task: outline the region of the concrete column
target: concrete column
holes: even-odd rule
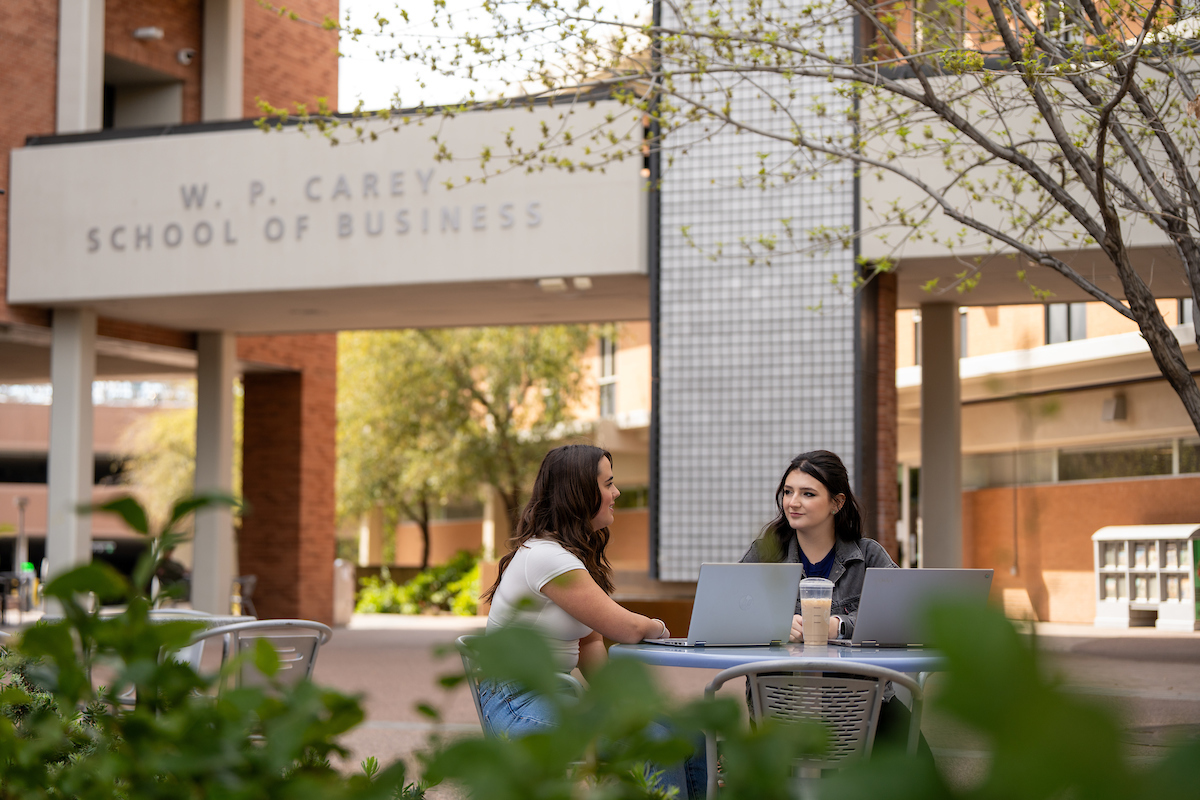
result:
[[[204,0],[201,62],[202,66],[201,100],[202,104],[202,120],[206,122],[243,118],[244,0]]]
[[[48,516],[47,555],[50,577],[56,576],[91,560],[91,534],[90,517],[78,513],[77,506],[91,502],[94,477],[92,384],[95,373],[96,314],[91,310],[62,309],[53,311],[51,351],[51,378],[53,390],[48,461]]]
[[[104,17],[105,13],[105,0],[59,0],[59,28],[56,112],[56,132],[61,134],[100,130],[103,124]]]
[[[384,520],[383,510],[381,506],[376,505],[368,512],[360,520],[358,566],[376,566],[383,564],[383,542]]]
[[[957,305],[948,302],[921,305],[921,456],[920,507],[923,529],[922,567],[962,567],[961,431],[961,399],[959,369],[959,314]]]
[[[195,489],[196,493],[217,492],[228,494],[232,492],[233,439],[233,385],[236,361],[236,340],[233,334],[221,332],[206,332],[198,335],[197,406]],[[235,567],[235,549],[231,510],[223,506],[206,509],[196,515],[195,525],[192,603],[195,608],[212,613],[228,614]]]

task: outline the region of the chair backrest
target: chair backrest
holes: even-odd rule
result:
[[[456,641],[456,646],[461,658],[467,682],[480,724],[485,733],[488,733],[488,728],[482,708],[479,693],[479,670],[471,648],[471,642],[479,637],[475,635],[462,635]]]
[[[810,721],[820,722],[827,731],[827,751],[823,758],[806,757],[800,759],[807,766],[821,769],[836,768],[849,759],[870,755],[883,695],[885,683],[875,679],[850,678],[840,674],[835,676],[818,673],[792,673],[786,675],[749,675],[752,715],[755,720],[772,719],[785,722]]]
[[[255,667],[252,659],[246,659],[234,677],[237,685],[271,688],[277,685],[293,685],[311,676],[320,646],[332,638],[332,629],[320,622],[292,619],[257,620],[221,626],[198,632],[193,637],[189,647],[220,637],[224,644],[222,663],[233,656],[253,650],[259,640],[266,641],[273,647],[280,661],[280,670],[272,677],[268,678]]]
[[[869,756],[872,750],[887,682],[902,685],[912,693],[913,705],[908,747],[910,755],[915,753],[919,736],[923,694],[921,685],[910,676],[890,669],[836,658],[800,658],[757,662],[725,670],[715,676],[706,689],[706,696],[711,697],[728,680],[744,676],[749,680],[751,716],[755,723],[768,718],[785,722],[814,721],[826,726],[829,747],[824,755],[800,755],[793,764],[805,774],[841,767],[852,759]],[[715,743],[709,735],[710,763],[715,763]]]
[[[480,672],[471,643],[481,637],[477,635],[462,635],[456,641],[456,647],[462,660],[467,682],[477,713],[480,725],[486,735],[491,735],[481,703],[479,691]],[[583,696],[585,690],[583,684],[572,675],[565,673],[559,673],[563,686],[564,692],[577,699]]]

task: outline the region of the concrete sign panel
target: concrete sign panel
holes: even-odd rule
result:
[[[615,164],[602,171],[521,168],[480,181],[479,154],[490,146],[492,171],[503,165],[510,147],[536,148],[542,123],[572,129],[579,144],[558,154],[583,161],[584,133],[600,123],[611,109],[600,103],[565,117],[562,107],[482,112],[381,132],[378,141],[333,145],[314,130],[264,133],[256,129],[24,147],[12,153],[8,301],[44,305],[79,304],[104,300],[389,287],[503,280],[646,274],[646,191],[638,158]],[[438,160],[443,146],[454,158]]]

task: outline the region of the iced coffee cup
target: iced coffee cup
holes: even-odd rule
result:
[[[804,644],[822,646],[827,644],[832,597],[833,582],[823,578],[804,578],[799,585]]]

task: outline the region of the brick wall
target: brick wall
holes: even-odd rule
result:
[[[97,322],[97,336],[116,338],[155,345],[195,350],[197,337],[194,332],[174,330],[138,323],[101,317]]]
[[[1107,525],[1186,523],[1200,522],[1200,476],[1122,481],[1096,481],[1015,488],[992,488],[963,493],[964,564],[973,568],[994,568],[993,597],[1008,600],[1013,593],[1025,592],[1039,621],[1091,622],[1095,613],[1092,578],[1093,560],[1091,534]],[[1015,560],[1017,573],[1010,572]]]
[[[900,512],[897,485],[898,419],[898,398],[895,381],[896,359],[896,327],[897,279],[894,273],[877,275],[876,320],[875,328],[878,338],[876,351],[878,360],[876,387],[876,479],[875,537],[895,560],[899,560],[899,549],[896,533],[896,525]]]
[[[125,0],[114,2],[109,1],[105,9],[105,53],[156,70],[182,82],[182,120],[185,124],[201,120],[201,78],[203,3],[199,0]],[[152,26],[163,29],[164,38],[160,40],[137,40],[131,34],[136,28]],[[189,65],[181,65],[175,56],[182,48],[189,48],[201,55]]]
[[[317,335],[239,338],[239,359],[277,364],[296,370],[289,372],[248,372],[244,377],[244,495],[251,509],[244,520],[238,543],[240,572],[259,575],[254,601],[260,617],[293,617],[332,622],[333,561],[335,554],[334,484],[336,393],[336,334]]]
[[[324,97],[332,108],[337,108],[338,37],[336,31],[325,31],[319,24],[327,17],[337,20],[339,11],[337,0],[298,0],[287,4],[288,9],[300,16],[300,21],[283,18],[252,0],[245,2],[245,39],[243,116],[252,118],[260,116],[256,99],[261,98],[277,107],[292,109],[294,103],[305,103],[314,110],[317,98]]]
[[[30,0],[26,2],[0,2],[0,85],[0,101],[5,111],[0,117],[0,188],[9,188],[9,150],[23,145],[27,135],[53,133],[55,129],[58,0]],[[9,195],[0,195],[0,290],[0,320],[45,325],[49,324],[49,315],[43,310],[9,307],[6,300],[7,294],[8,215]]]

